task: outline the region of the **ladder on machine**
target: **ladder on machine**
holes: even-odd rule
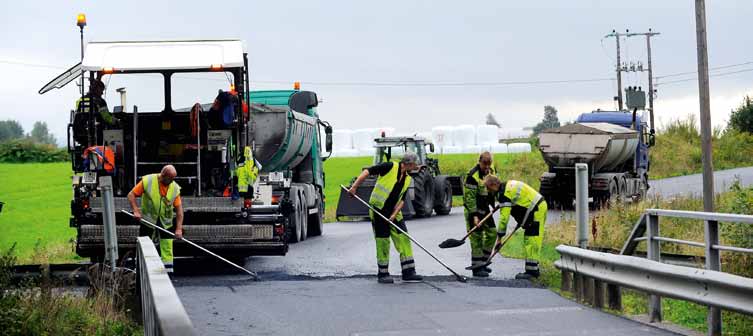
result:
[[[170,164],[173,165],[180,165],[184,166],[191,165],[196,165],[196,176],[179,176],[175,178],[188,180],[189,185],[195,178],[197,185],[196,191],[196,196],[201,196],[201,144],[200,137],[201,133],[200,122],[200,115],[197,119],[197,141],[196,139],[197,150],[196,161],[164,162],[138,161],[138,108],[134,105],[133,118],[133,185],[135,186],[138,182],[139,177],[141,177],[138,173],[138,168],[142,166],[162,166]]]

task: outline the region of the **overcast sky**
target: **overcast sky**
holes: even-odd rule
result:
[[[18,119],[28,132],[36,119],[46,121],[61,140],[78,91],[74,85],[39,96],[39,88],[79,58],[79,33],[74,21],[78,12],[87,14],[86,40],[121,40],[219,38],[241,38],[250,56],[252,89],[291,88],[294,81],[301,81],[304,89],[316,91],[323,100],[319,114],[338,128],[395,127],[402,132],[429,131],[433,126],[483,123],[484,115],[491,112],[507,128],[531,126],[543,117],[543,105],[551,104],[560,110],[560,120],[572,120],[580,113],[599,108],[614,109],[615,81],[576,82],[560,84],[501,84],[512,82],[614,78],[614,38],[602,38],[613,29],[640,32],[652,28],[662,34],[652,40],[655,77],[696,70],[696,44],[693,0],[579,1],[370,1],[223,1],[2,1],[0,13],[0,119]],[[711,71],[712,120],[716,125],[727,121],[731,109],[740,104],[745,94],[753,94],[753,70],[753,47],[753,1],[747,0],[707,1],[709,57],[711,67],[750,63]],[[657,121],[664,122],[698,112],[697,83],[692,75],[658,78]],[[159,86],[112,77],[107,93],[110,106],[119,105],[115,88],[128,86],[128,105],[155,106]],[[180,101],[211,100],[218,88],[227,87],[221,80],[185,80]],[[623,61],[645,62],[645,38],[623,39]],[[488,83],[497,85],[430,86],[372,85],[368,83]],[[626,74],[624,84],[648,87],[645,74]]]

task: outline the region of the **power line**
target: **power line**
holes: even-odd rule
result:
[[[743,66],[753,64],[753,61],[750,61],[746,62],[734,64],[721,66],[712,67],[708,69],[710,70],[718,70],[735,67]],[[682,76],[684,75],[697,74],[697,69],[696,71],[692,71],[676,73],[660,76],[654,77],[657,79],[672,77]]]
[[[741,73],[749,72],[753,71],[753,67],[749,69],[745,69],[727,72],[713,74],[708,77],[720,77]],[[685,79],[669,81],[668,82],[658,83],[657,86],[663,86],[669,84],[679,83],[684,82],[693,81],[697,80],[697,76],[693,78]]]
[[[61,69],[66,69],[67,67],[46,64],[32,63],[22,62],[18,61],[6,60],[0,60],[0,63],[4,64],[17,65],[32,67],[46,68]]]

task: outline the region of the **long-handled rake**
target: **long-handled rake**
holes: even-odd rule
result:
[[[258,274],[252,271],[246,269],[228,260],[223,257],[208,250],[194,243],[187,239],[183,238],[181,240],[198,249],[225,262],[226,263],[252,276],[253,280],[259,280]],[[152,228],[159,230],[164,233],[168,234],[174,237],[175,235],[171,232],[148,221],[142,218],[141,217],[140,222]],[[125,210],[120,211],[134,218],[136,217],[132,213]]]
[[[352,195],[371,210],[378,215],[395,228],[399,231],[407,236],[412,242],[418,246],[425,252],[454,275],[459,282],[467,282],[467,278],[461,275],[448,266],[442,261],[424,247],[410,235],[407,232],[391,221],[377,210],[375,209],[369,204],[358,196],[356,195]],[[345,186],[341,185],[341,188],[348,190]]]
[[[495,207],[492,212],[486,215],[479,223],[469,230],[465,236],[460,239],[449,238],[444,241],[437,246],[444,249],[447,248],[452,248],[460,246],[464,244],[466,239],[477,229],[481,227],[486,220],[490,218],[495,212],[499,210],[499,207]]]

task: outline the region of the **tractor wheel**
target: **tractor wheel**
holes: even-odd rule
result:
[[[449,181],[445,175],[435,176],[434,183],[434,198],[435,203],[434,208],[435,212],[439,215],[447,215],[450,213],[452,206],[452,187]]]
[[[433,178],[428,170],[429,169],[423,169],[413,178],[414,186],[414,198],[412,202],[415,212],[416,217],[429,217],[432,215],[434,204],[434,195]]]

